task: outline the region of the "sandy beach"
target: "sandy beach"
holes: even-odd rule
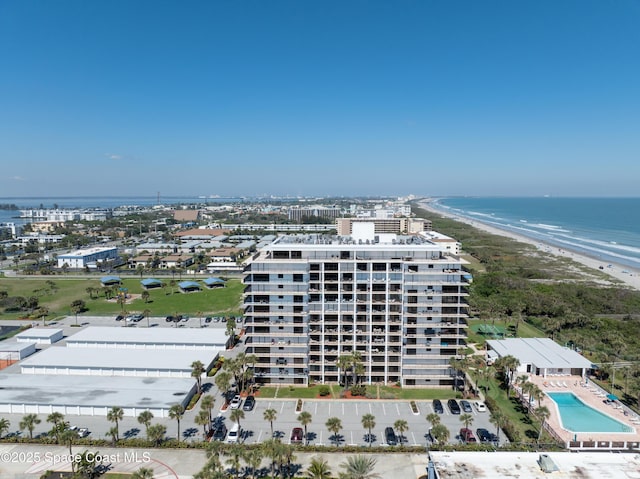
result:
[[[542,242],[538,239],[534,239],[489,225],[476,220],[463,217],[433,206],[433,200],[425,199],[419,202],[420,206],[429,211],[470,225],[480,230],[493,234],[510,238],[520,242],[532,245],[541,251],[561,257],[568,258],[589,268],[602,272],[634,289],[640,290],[640,270],[631,269],[631,268],[613,263],[605,264],[601,260],[566,249],[560,249],[555,246]],[[599,269],[602,265],[603,269]]]

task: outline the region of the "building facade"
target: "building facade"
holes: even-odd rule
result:
[[[106,261],[118,259],[118,250],[114,247],[96,247],[87,249],[77,250],[63,255],[59,255],[57,259],[59,268],[66,267],[74,269],[78,269]]]
[[[400,217],[402,218],[340,218],[336,219],[337,235],[351,235],[355,224],[362,223],[373,223],[375,228],[375,233],[420,233],[424,231],[430,231],[432,226],[430,220],[415,218]]]
[[[340,382],[347,372],[338,369],[338,358],[356,351],[361,360],[360,380],[364,383],[400,384],[406,386],[446,387],[454,384],[454,373],[449,363],[459,348],[465,345],[468,309],[467,302],[469,275],[463,269],[465,261],[422,237],[377,236],[364,242],[362,238],[302,235],[280,237],[256,254],[245,267],[245,319],[247,353],[256,355],[258,359],[255,370],[255,379],[264,384],[300,384]]]

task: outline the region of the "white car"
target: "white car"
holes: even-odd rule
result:
[[[486,412],[487,410],[487,409],[484,403],[479,401],[475,401],[474,404],[475,407],[478,412]]]
[[[79,430],[78,428],[78,433],[79,437],[83,438],[88,436],[90,433],[88,429],[89,428],[80,428]]]
[[[242,401],[241,397],[239,395],[235,395],[229,405],[230,409],[237,409],[241,407]]]

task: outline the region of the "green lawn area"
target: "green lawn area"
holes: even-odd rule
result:
[[[309,399],[316,398],[319,394],[320,385],[308,387],[291,387],[287,386],[275,387],[261,387],[259,395],[260,398],[289,398],[296,399],[300,398],[305,399]],[[338,397],[341,387],[334,385],[329,385],[332,392],[333,397]],[[331,396],[326,397],[330,398]]]
[[[244,286],[241,281],[233,279],[228,281],[225,288],[209,289],[205,287],[199,292],[186,294],[180,293],[178,287],[169,286],[169,279],[164,280],[167,284],[166,288],[160,288],[150,291],[149,303],[145,303],[141,298],[134,296],[142,294],[143,289],[138,278],[127,278],[122,280],[122,285],[135,298],[126,304],[125,309],[129,312],[141,312],[147,309],[155,316],[163,316],[177,313],[195,316],[199,311],[206,315],[222,314],[227,315],[241,315],[242,311],[241,303]],[[49,309],[49,318],[70,314],[70,303],[79,299],[85,301],[88,310],[83,314],[92,315],[109,315],[118,314],[122,308],[115,300],[107,301],[104,294],[99,278],[82,279],[42,278],[0,278],[0,290],[7,291],[8,296],[37,297],[39,305]],[[1,317],[6,320],[25,316],[25,313],[3,313]],[[89,287],[97,288],[93,300],[87,291]],[[53,282],[54,288],[49,287],[47,281]]]

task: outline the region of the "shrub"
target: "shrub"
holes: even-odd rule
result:
[[[363,385],[355,385],[350,388],[350,392],[352,396],[364,396],[366,392],[366,387]]]
[[[325,385],[323,385],[319,387],[319,394],[322,398],[323,397],[330,395],[331,391],[329,386]]]
[[[296,412],[301,412],[303,408],[303,403],[302,399],[298,399],[296,405]]]
[[[413,413],[414,414],[419,414],[419,411],[417,405],[415,401],[410,401],[410,406]]]

